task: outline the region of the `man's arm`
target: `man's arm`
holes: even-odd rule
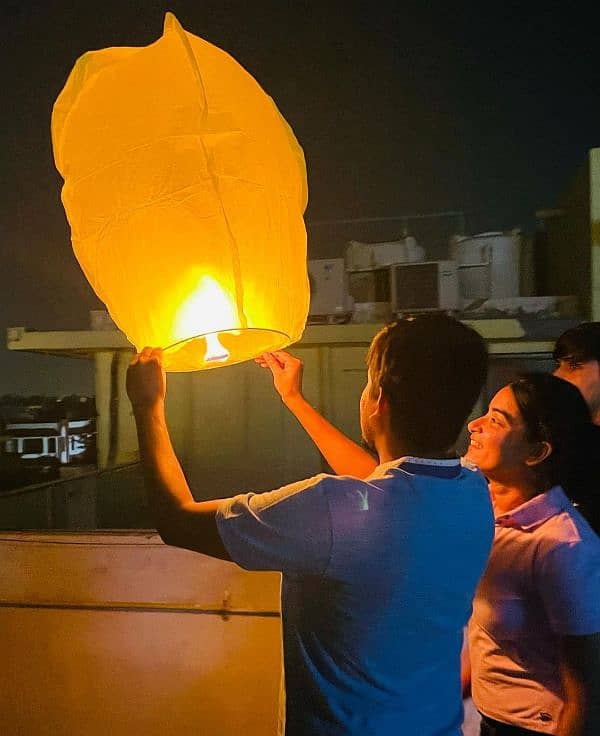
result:
[[[600,632],[589,635],[575,636],[564,636],[561,640],[561,675],[565,697],[565,704],[557,733],[561,736],[597,736],[600,732]]]
[[[133,359],[127,374],[127,392],[132,404],[137,430],[141,461],[144,473],[150,508],[158,532],[165,543],[199,552],[225,560],[231,560],[217,530],[215,515],[221,500],[198,502],[194,500],[183,472],[172,446],[165,418],[164,403],[166,388],[166,378],[162,365],[162,350],[145,349]]]
[[[337,475],[350,475],[360,478],[364,478],[370,475],[378,464],[376,458],[337,429],[309,404],[302,394],[302,361],[283,350],[270,353],[265,353],[256,361],[261,365],[270,369],[273,376],[274,385],[283,402],[300,423]]]

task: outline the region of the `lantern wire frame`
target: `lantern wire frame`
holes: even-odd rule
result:
[[[188,372],[198,370],[198,352],[203,352],[204,356],[202,369],[206,370],[240,363],[252,359],[247,357],[230,358],[232,351],[228,350],[228,337],[235,337],[237,343],[241,339],[252,336],[253,346],[264,344],[264,349],[254,347],[255,356],[283,348],[290,344],[292,340],[289,334],[273,329],[246,327],[241,329],[237,328],[220,330],[198,334],[174,343],[163,349],[163,364],[166,370],[172,372]],[[211,336],[216,336],[229,355],[224,359],[205,357],[210,349],[207,338]],[[178,355],[176,367],[172,367],[174,355]],[[264,340],[256,340],[260,333],[264,334]],[[235,352],[239,352],[239,346]]]

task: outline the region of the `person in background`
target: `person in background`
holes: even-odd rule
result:
[[[479,471],[461,466],[453,447],[485,380],[487,365],[486,345],[476,332],[450,317],[436,315],[401,321],[385,327],[374,339],[368,354],[368,378],[359,404],[362,436],[379,458],[356,466],[357,474],[339,476],[323,474],[267,493],[247,493],[223,500],[195,502],[172,447],[163,412],[166,386],[160,351],[147,348],[134,358],[127,375],[127,387],[137,426],[141,459],[156,527],[165,542],[235,562],[249,570],[281,570],[286,736],[459,736],[461,727],[460,649],[474,591],[487,561],[493,536],[493,516],[487,485]]]
[[[542,733],[564,736],[592,736],[600,734],[600,539],[569,499],[585,502],[589,494],[598,495],[600,480],[594,467],[597,459],[589,453],[596,433],[586,404],[577,388],[550,374],[528,374],[501,389],[493,398],[486,414],[468,424],[471,439],[465,461],[474,463],[488,478],[496,519],[496,535],[487,567],[476,593],[468,632],[472,698],[482,715],[481,736],[531,736]]]
[[[575,385],[580,390],[590,409],[592,419],[596,425],[600,425],[600,322],[585,322],[564,332],[558,339],[554,349],[553,356],[559,365],[553,374]]]
[[[600,322],[586,322],[565,331],[556,341],[553,356],[558,365],[553,374],[573,384],[578,388],[589,407],[594,424],[598,427],[595,446],[590,451],[596,458],[600,452]],[[582,512],[590,519],[600,519],[600,481],[596,493],[586,498],[580,505]],[[593,527],[600,533],[597,521]],[[597,474],[600,478],[600,468],[597,463]]]

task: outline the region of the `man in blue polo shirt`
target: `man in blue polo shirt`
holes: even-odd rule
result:
[[[165,381],[160,352],[146,349],[134,359],[128,374],[128,392],[133,405],[150,502],[159,531],[165,542],[233,561],[251,570],[280,570],[283,574],[282,599],[285,688],[285,736],[352,736],[459,736],[462,716],[459,664],[463,628],[470,616],[472,596],[489,554],[493,533],[493,518],[486,481],[477,471],[461,466],[452,448],[482,386],[488,357],[482,340],[473,330],[444,315],[405,320],[386,327],[375,337],[368,355],[368,380],[359,404],[363,437],[378,455],[378,462],[344,438],[303,401],[298,374],[286,352],[265,356],[280,394],[315,441],[328,437],[331,467],[357,470],[351,475],[322,475],[266,493],[249,493],[218,501],[195,502],[172,449],[164,416]]]

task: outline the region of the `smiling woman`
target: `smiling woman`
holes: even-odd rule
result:
[[[466,456],[484,472],[489,480],[492,491],[499,495],[494,504],[509,508],[514,500],[522,502],[559,485],[567,492],[568,496],[586,511],[589,523],[598,528],[595,508],[598,486],[596,478],[594,448],[600,446],[600,431],[591,422],[589,410],[579,391],[565,381],[549,375],[531,373],[504,387],[491,400],[487,414],[469,423],[470,442]]]
[[[466,457],[478,466],[488,478],[527,487],[532,494],[536,488],[529,458],[535,458],[535,448],[527,441],[525,424],[520,412],[512,387],[507,385],[495,395],[490,403],[487,414],[469,423],[470,443]],[[540,446],[537,451],[543,451]]]
[[[488,479],[496,518],[496,532],[490,560],[475,596],[469,634],[473,700],[483,716],[482,734],[575,734],[600,732],[598,697],[600,661],[600,539],[580,512],[584,510],[597,530],[597,498],[600,491],[592,446],[598,441],[598,429],[591,423],[589,410],[579,391],[567,382],[547,374],[527,374],[494,395],[486,415],[469,423],[471,439],[466,459],[478,465]]]

